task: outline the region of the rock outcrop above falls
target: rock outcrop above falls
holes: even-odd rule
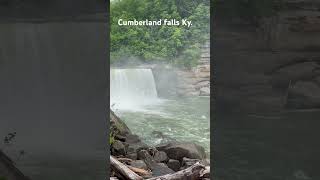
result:
[[[208,41],[201,47],[201,56],[196,67],[189,69],[176,68],[159,66],[152,67],[155,79],[157,86],[158,94],[161,96],[210,96],[210,68],[211,70],[210,63],[210,42]]]
[[[200,58],[198,62],[198,65],[191,70],[178,70],[177,73],[177,94],[181,96],[210,96],[210,46],[210,42],[208,41],[202,46],[201,51],[201,53]]]
[[[217,10],[214,19],[214,37],[215,43],[214,48],[215,70],[215,82],[217,106],[223,108],[222,110],[228,110],[252,112],[263,111],[278,111],[290,108],[297,109],[301,109],[320,108],[320,86],[319,82],[320,74],[320,19],[319,2],[310,0],[284,0],[280,9],[270,17],[261,17],[257,24],[251,24],[247,20],[236,17],[231,18],[223,14],[228,10],[228,5],[223,1],[216,1]],[[221,13],[222,8],[225,12]]]

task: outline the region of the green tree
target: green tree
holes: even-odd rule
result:
[[[200,50],[197,45],[202,43],[209,38],[209,31],[210,15],[209,0],[125,0],[116,0],[111,2],[111,63],[114,64],[126,62],[135,57],[141,60],[145,63],[152,62],[159,62],[170,63],[174,65],[186,66],[188,67],[196,65]],[[118,19],[131,20],[142,20],[175,19],[180,21],[185,18],[191,20],[193,25],[189,28],[184,26],[118,26]],[[182,62],[184,61],[191,61],[189,62]]]

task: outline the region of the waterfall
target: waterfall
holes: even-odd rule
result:
[[[158,99],[156,87],[153,75],[151,69],[111,69],[110,80],[110,93],[111,95],[110,100],[110,104],[112,108],[117,109],[124,110],[122,109],[129,110],[136,110],[144,106],[156,103]]]

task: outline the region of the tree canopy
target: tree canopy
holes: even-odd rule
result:
[[[181,66],[190,67],[196,65],[200,55],[200,45],[206,41],[209,37],[210,25],[210,0],[113,0],[111,6],[111,64],[123,63],[131,60],[138,59],[146,63],[163,62]],[[179,21],[186,19],[193,22],[191,27],[183,26],[118,26],[118,19],[129,20],[144,20],[175,19]]]

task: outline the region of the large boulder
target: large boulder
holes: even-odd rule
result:
[[[168,158],[167,154],[163,151],[159,151],[155,152],[155,153],[153,157],[155,161],[159,163],[163,162],[167,162]]]
[[[168,143],[156,146],[156,148],[160,151],[164,151],[170,159],[175,159],[180,161],[185,157],[193,159],[204,159],[206,156],[205,149],[202,147],[194,143],[186,142],[170,142],[172,143]]]
[[[173,159],[169,159],[168,163],[167,164],[169,168],[175,171],[179,171],[181,166],[180,162],[177,160]]]
[[[116,137],[116,135],[127,136],[128,134],[132,134],[130,130],[124,122],[110,109],[110,126],[111,134],[115,135]]]
[[[131,166],[136,168],[143,169],[147,170],[148,168],[146,164],[143,160],[134,160],[136,161],[131,162],[130,166],[131,164]]]
[[[145,150],[149,148],[149,146],[142,142],[137,142],[139,143],[130,143],[126,144],[128,145],[128,153],[136,153],[140,151],[141,150]]]
[[[112,152],[112,154],[117,156],[118,155],[125,155],[126,153],[126,148],[124,144],[120,141],[119,140],[115,140],[112,144],[111,146]]]
[[[149,169],[152,170],[152,175],[155,176],[160,176],[171,173],[174,173],[174,171],[166,166],[163,165],[163,163],[157,163],[149,153],[147,150],[142,150],[138,152],[138,159],[143,160],[146,164]]]

